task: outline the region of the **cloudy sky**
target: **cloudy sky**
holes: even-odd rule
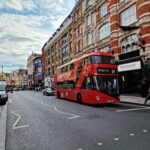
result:
[[[41,54],[41,49],[44,44],[51,36],[64,20],[69,14],[74,6],[75,0],[0,0],[0,66],[4,66],[4,72],[10,72],[16,69],[21,68],[26,68],[26,62],[27,58],[33,51]]]

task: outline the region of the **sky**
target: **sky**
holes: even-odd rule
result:
[[[25,69],[27,62],[27,57],[31,55],[32,51],[37,53],[41,53],[41,50],[43,46],[48,40],[64,20],[69,14],[73,8],[75,4],[75,0],[0,0],[0,67],[3,66],[3,72],[11,72],[17,69]]]

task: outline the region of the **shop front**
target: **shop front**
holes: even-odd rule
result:
[[[126,62],[125,61],[121,62],[120,60],[120,63],[118,67],[119,76],[119,80],[120,94],[125,94],[138,95],[144,97],[147,95],[148,91],[148,80],[145,69],[145,64],[143,64],[143,62],[141,58],[136,58],[138,59],[131,59]]]

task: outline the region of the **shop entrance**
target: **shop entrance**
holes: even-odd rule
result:
[[[141,70],[135,70],[133,71],[120,72],[119,75],[119,79],[120,93],[123,94],[140,94],[141,92],[141,83],[142,77]]]

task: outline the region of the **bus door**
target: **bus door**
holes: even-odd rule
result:
[[[92,78],[89,76],[87,76],[86,78],[85,76],[82,86],[81,90],[82,88],[81,93],[83,102],[85,102],[92,101],[92,98],[94,93],[92,91],[93,88],[91,87],[93,86],[92,83]]]

